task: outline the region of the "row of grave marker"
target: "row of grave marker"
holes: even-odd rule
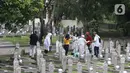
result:
[[[62,66],[63,70],[61,69],[58,70],[59,72],[60,73],[64,72],[66,70],[67,58],[68,60],[68,73],[72,73],[73,59],[72,61],[73,57],[67,57],[65,56],[65,52],[62,46],[62,43],[59,42],[58,46],[56,43],[56,53],[59,53],[59,59],[62,63]],[[43,54],[41,53],[40,44],[37,44],[37,62],[38,68],[40,72],[41,73],[46,73],[46,61],[43,57]],[[113,50],[109,53],[110,52],[106,51],[106,56],[105,54],[106,58],[106,61],[104,63],[104,73],[107,73],[108,67],[108,63],[111,59],[112,60],[112,65],[113,63],[115,67],[116,70],[117,68],[117,61],[116,61],[118,56],[117,55],[115,52],[113,54]],[[14,66],[14,73],[21,73],[21,68],[19,64],[18,56],[19,56],[18,52],[17,51],[14,55],[14,64],[13,62]],[[94,73],[97,71],[93,71],[97,69],[92,69],[96,67],[95,61],[92,68],[90,64],[91,61],[90,56],[91,55],[87,54],[87,59],[86,64],[87,62],[87,68],[89,69],[89,73]],[[120,59],[120,71],[118,72],[123,73],[124,70],[125,56],[122,56],[121,54]],[[52,61],[49,65],[49,73],[54,73],[54,64],[53,66]],[[82,73],[82,65],[79,61],[77,64],[78,73]],[[127,48],[127,52],[126,55],[128,59],[129,56],[129,48],[130,46],[128,42]],[[108,58],[108,52],[109,54],[112,53],[111,57],[112,57],[112,59],[110,58]],[[118,43],[118,49],[120,48]],[[114,47],[110,46],[110,49]],[[120,50],[118,50],[118,53],[120,53]],[[113,45],[112,43],[111,45]]]

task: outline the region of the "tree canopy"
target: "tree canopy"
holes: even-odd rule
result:
[[[115,24],[119,24],[120,25],[125,23],[129,21],[130,21],[130,9],[129,11],[130,7],[130,1],[128,0],[56,0],[57,2],[57,8],[55,10],[55,17],[61,19],[62,15],[65,15],[66,18],[73,19],[77,18],[78,20],[83,22],[84,26],[84,28],[88,28],[89,30],[89,26],[92,26],[88,24],[90,23],[88,22],[93,22],[91,21],[96,20],[98,22],[103,22],[104,19],[109,20],[111,20],[115,22]],[[126,11],[125,15],[115,15],[114,10],[114,8],[115,4],[124,4],[126,7]]]
[[[26,24],[24,23],[28,22],[28,20],[32,19],[37,16],[38,16],[39,11],[40,13],[40,8],[41,10],[44,6],[44,4],[43,0],[0,0],[0,23],[10,23],[8,24],[14,23],[18,25],[19,23]]]

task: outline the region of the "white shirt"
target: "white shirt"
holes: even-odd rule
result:
[[[85,45],[86,44],[86,40],[83,38],[79,38],[78,40],[79,46],[80,44]]]
[[[101,37],[96,34],[94,38],[94,46],[99,47],[100,45],[99,38]]]

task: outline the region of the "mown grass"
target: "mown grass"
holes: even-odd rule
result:
[[[6,41],[12,42],[14,44],[19,43],[21,45],[28,45],[29,43],[29,36],[22,36],[20,37],[3,37],[2,39]]]
[[[21,45],[29,45],[30,38],[28,37],[30,36],[23,36],[15,37],[11,36],[13,37],[5,37],[1,38],[2,40],[11,42],[15,45],[17,43],[19,43]],[[52,44],[55,44],[58,39],[58,36],[52,36]],[[44,39],[43,40],[44,42]]]

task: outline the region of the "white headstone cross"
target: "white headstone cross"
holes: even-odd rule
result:
[[[72,73],[72,72],[73,60],[72,59],[68,59],[68,73]]]
[[[82,73],[82,65],[79,61],[77,64],[77,67],[78,73]]]

